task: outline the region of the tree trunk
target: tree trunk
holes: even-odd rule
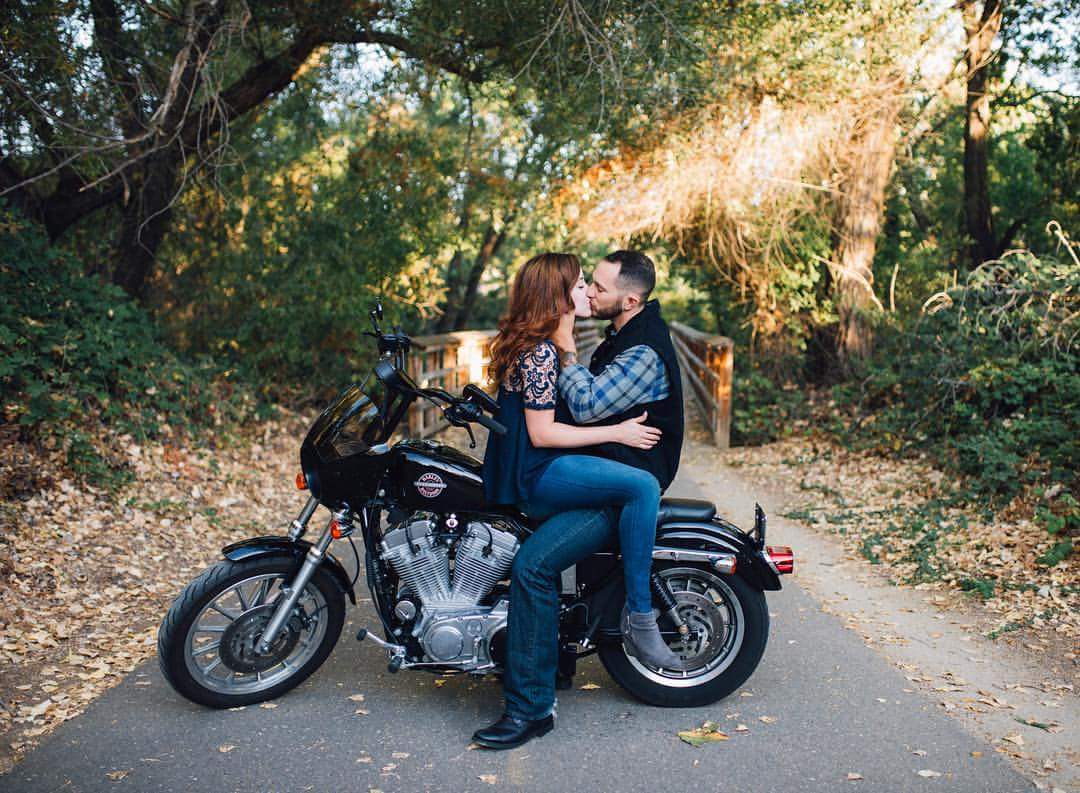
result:
[[[973,267],[1000,254],[995,236],[989,192],[989,142],[990,104],[987,89],[990,62],[993,56],[993,41],[1000,29],[1002,18],[1002,0],[984,0],[980,15],[977,0],[962,0],[961,8],[967,41],[965,56],[966,74],[966,104],[964,150],[964,206],[966,230],[971,240],[970,253]]]
[[[483,243],[475,258],[469,273],[465,286],[464,296],[456,313],[452,327],[455,331],[464,329],[474,308],[478,293],[479,285],[487,266],[497,253],[506,238],[506,223],[498,233],[493,226],[489,226],[486,231]]]
[[[463,261],[463,255],[461,249],[456,249],[447,267],[445,283],[446,287],[446,294],[442,308],[442,312],[435,325],[434,333],[446,333],[452,330],[456,315],[453,306],[458,305],[461,278],[460,272]]]
[[[843,359],[865,358],[871,353],[873,342],[871,315],[881,305],[874,294],[872,265],[884,207],[885,192],[895,156],[898,105],[892,96],[880,98],[880,108],[861,122],[853,140],[846,186],[839,208],[837,249],[834,258],[837,264],[836,283],[836,301],[840,318],[839,353]]]
[[[144,297],[159,247],[169,229],[172,216],[172,205],[178,193],[179,155],[166,150],[145,169],[145,182],[123,209],[121,228],[115,247],[115,263],[110,279],[134,298]]]

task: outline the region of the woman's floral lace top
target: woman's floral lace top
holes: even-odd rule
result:
[[[503,386],[508,391],[522,393],[524,408],[537,410],[554,409],[556,405],[558,370],[558,355],[555,345],[549,341],[545,341],[521,354],[507,376]]]

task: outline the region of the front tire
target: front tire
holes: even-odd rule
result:
[[[722,576],[705,567],[668,565],[655,567],[658,574],[666,580],[691,631],[689,639],[669,641],[669,647],[689,663],[685,671],[653,669],[626,653],[622,642],[614,641],[600,645],[598,651],[601,661],[616,682],[637,698],[651,705],[666,707],[698,707],[711,704],[731,694],[747,680],[757,667],[766,647],[769,629],[769,616],[764,592],[753,588],[737,575]],[[671,623],[662,616],[661,625]]]
[[[271,616],[282,585],[291,582],[299,568],[292,556],[270,556],[236,562],[224,560],[213,565],[188,584],[170,608],[158,632],[158,661],[163,675],[178,693],[199,704],[215,708],[228,708],[270,700],[298,685],[320,667],[338,641],[344,621],[344,592],[325,569],[317,569],[302,594],[284,632],[267,655],[259,655],[253,646]]]

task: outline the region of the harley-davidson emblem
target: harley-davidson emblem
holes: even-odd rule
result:
[[[434,473],[428,473],[421,475],[417,481],[413,483],[421,495],[427,498],[433,498],[438,496],[447,486],[440,476]]]

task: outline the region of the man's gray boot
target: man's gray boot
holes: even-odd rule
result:
[[[684,663],[680,657],[670,650],[662,638],[657,623],[658,612],[654,610],[643,614],[630,613],[625,605],[622,614],[622,635],[628,652],[647,665],[657,668],[678,670],[684,668]]]

